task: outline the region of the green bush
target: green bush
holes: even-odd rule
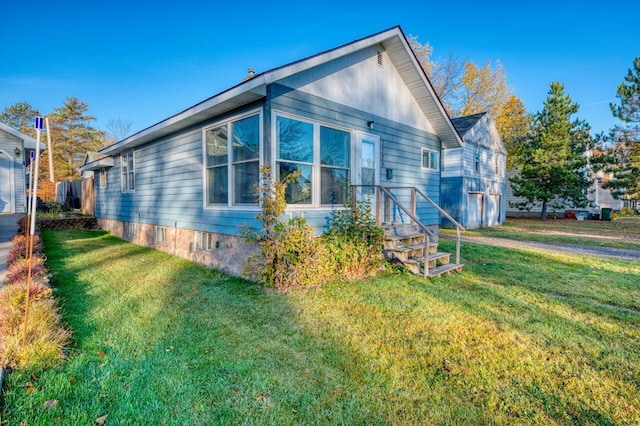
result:
[[[382,227],[378,226],[372,212],[371,201],[369,197],[363,201],[354,201],[349,198],[345,202],[345,210],[334,210],[331,214],[328,228],[322,238],[327,246],[330,256],[337,269],[336,273],[339,278],[347,279],[360,278],[369,275],[373,275],[384,263],[382,255],[382,250],[384,239],[384,231]]]
[[[281,290],[298,286],[319,286],[330,279],[354,279],[373,274],[382,266],[383,229],[377,225],[371,214],[371,200],[353,203],[348,199],[344,209],[334,210],[331,215],[327,232],[321,238],[314,236],[314,229],[302,217],[295,217],[286,221],[280,220],[287,206],[284,196],[287,184],[298,179],[300,173],[292,173],[279,182],[275,180],[269,167],[261,169],[264,185],[259,188],[262,211],[257,217],[264,224],[260,233],[245,228],[242,232],[248,241],[259,243],[261,256],[249,258],[244,271],[245,276],[259,281],[268,286]]]
[[[635,211],[632,209],[628,207],[623,207],[620,212],[619,216],[633,216],[635,215]]]

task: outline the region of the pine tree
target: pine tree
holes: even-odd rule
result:
[[[39,111],[26,102],[18,102],[13,105],[6,107],[2,113],[0,113],[0,122],[8,125],[13,128],[31,136],[35,137],[34,118],[40,115]]]
[[[610,104],[613,115],[624,123],[611,129],[608,139],[613,141],[613,146],[603,151],[602,155],[596,159],[600,165],[604,165],[605,171],[613,173],[613,179],[602,186],[611,190],[613,195],[617,197],[625,197],[629,199],[640,199],[640,57],[636,57],[633,63],[633,68],[629,70],[623,82],[618,86],[617,93],[619,104]]]
[[[579,106],[571,100],[570,96],[564,92],[564,85],[555,81],[551,86],[541,112],[536,114],[529,136],[522,144],[514,162],[519,174],[511,179],[514,196],[524,197],[524,201],[512,205],[523,210],[528,210],[536,203],[541,203],[542,207],[540,218],[545,220],[549,204],[558,209],[569,206],[576,207],[585,207],[589,205],[588,192],[591,182],[587,169],[588,162],[586,152],[593,147],[589,124],[577,119],[571,122],[571,116],[578,112]]]
[[[78,179],[80,176],[76,169],[81,165],[81,160],[87,151],[97,151],[102,147],[104,139],[103,132],[89,125],[96,118],[87,114],[89,105],[72,96],[66,100],[63,106],[55,108],[49,116],[53,151],[53,160],[56,180],[60,181]],[[41,173],[48,168],[48,158],[44,155],[41,159]]]

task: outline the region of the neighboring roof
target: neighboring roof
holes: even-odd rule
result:
[[[464,137],[468,131],[484,117],[487,113],[486,111],[484,112],[478,113],[465,116],[457,117],[451,119],[453,124],[461,136]]]
[[[497,150],[502,153],[507,154],[506,148],[498,132],[495,122],[487,111],[483,112],[455,118],[451,120],[458,131],[465,139],[471,130],[482,121],[481,126],[486,127],[489,131],[491,135],[491,140]],[[474,138],[473,134],[468,136],[473,140]]]
[[[4,131],[14,136],[23,141],[25,149],[35,149],[37,141],[32,137],[13,128],[5,124],[0,122],[0,130]],[[44,150],[47,146],[41,142],[40,145],[41,150]]]
[[[93,151],[87,151],[84,158],[83,165],[93,162],[100,158],[99,154],[97,152]]]
[[[392,28],[315,55],[256,75],[177,114],[120,141],[100,151],[103,155],[112,155],[138,146],[247,104],[266,96],[266,85],[322,64],[353,53],[362,49],[381,44],[395,65],[403,79],[413,93],[418,104],[440,137],[445,148],[461,147],[462,140],[452,123],[441,102],[418,61],[400,27],[396,26]]]
[[[108,167],[112,167],[114,165],[114,161],[113,157],[105,156],[93,151],[89,151],[85,154],[85,158],[82,166],[77,170],[81,173],[85,171],[92,171]]]

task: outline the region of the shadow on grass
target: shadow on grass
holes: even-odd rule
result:
[[[520,375],[510,380],[508,370],[498,372],[497,384],[474,377],[475,371],[450,372],[443,358],[456,348],[456,341],[436,328],[449,312],[464,311],[467,318],[478,317],[488,331],[511,328],[531,334],[532,339],[548,338],[550,347],[561,347],[562,335],[597,336],[591,326],[543,308],[541,291],[553,288],[552,283],[518,284],[519,274],[530,277],[537,268],[525,254],[513,256],[512,263],[498,263],[499,249],[471,251],[467,272],[431,282],[411,277],[386,276],[356,283],[331,283],[323,291],[288,295],[268,294],[250,283],[153,250],[135,246],[99,232],[82,234],[52,233],[46,247],[66,320],[74,329],[74,346],[71,357],[59,368],[42,373],[34,381],[27,372],[14,375],[7,395],[8,421],[35,424],[62,423],[89,424],[107,413],[110,422],[130,424],[333,424],[506,423],[510,416],[539,423],[545,420],[540,411],[557,421],[611,423],[611,418],[586,406],[571,405],[559,394],[566,389],[551,391]],[[524,393],[531,400],[527,409],[504,408],[492,402],[498,394],[517,406]],[[568,323],[560,334],[539,332],[540,323]],[[587,304],[551,299],[553,303],[581,309],[590,308]],[[571,343],[580,347],[589,343],[587,337],[577,337]],[[441,310],[435,317],[428,311],[436,300]],[[55,408],[44,407],[43,402],[57,399]],[[595,366],[602,373],[604,363]]]
[[[351,347],[336,340],[335,331],[325,334],[299,321],[301,305],[296,297],[268,293],[244,280],[231,277],[157,251],[131,245],[101,233],[52,233],[46,235],[49,258],[65,319],[74,330],[72,356],[59,368],[45,372],[36,380],[29,395],[24,395],[25,383],[32,380],[27,373],[13,375],[11,388],[7,394],[8,419],[36,424],[54,422],[58,419],[77,424],[92,424],[96,418],[108,414],[109,419],[127,424],[232,424],[243,423],[274,424],[356,424],[415,423],[426,407],[409,407],[404,411],[388,400],[389,377],[363,367]],[[469,405],[449,408],[447,418],[485,418],[480,407]],[[57,407],[47,408],[43,402],[56,399]]]

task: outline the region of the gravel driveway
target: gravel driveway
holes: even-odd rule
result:
[[[461,241],[507,248],[524,249],[538,250],[547,252],[551,251],[566,254],[574,254],[599,257],[603,257],[621,259],[625,260],[640,261],[640,250],[635,250],[604,247],[586,246],[571,244],[548,243],[531,241],[523,241],[501,238],[478,236],[461,236]],[[440,238],[455,240],[455,236],[443,235],[441,234]]]

